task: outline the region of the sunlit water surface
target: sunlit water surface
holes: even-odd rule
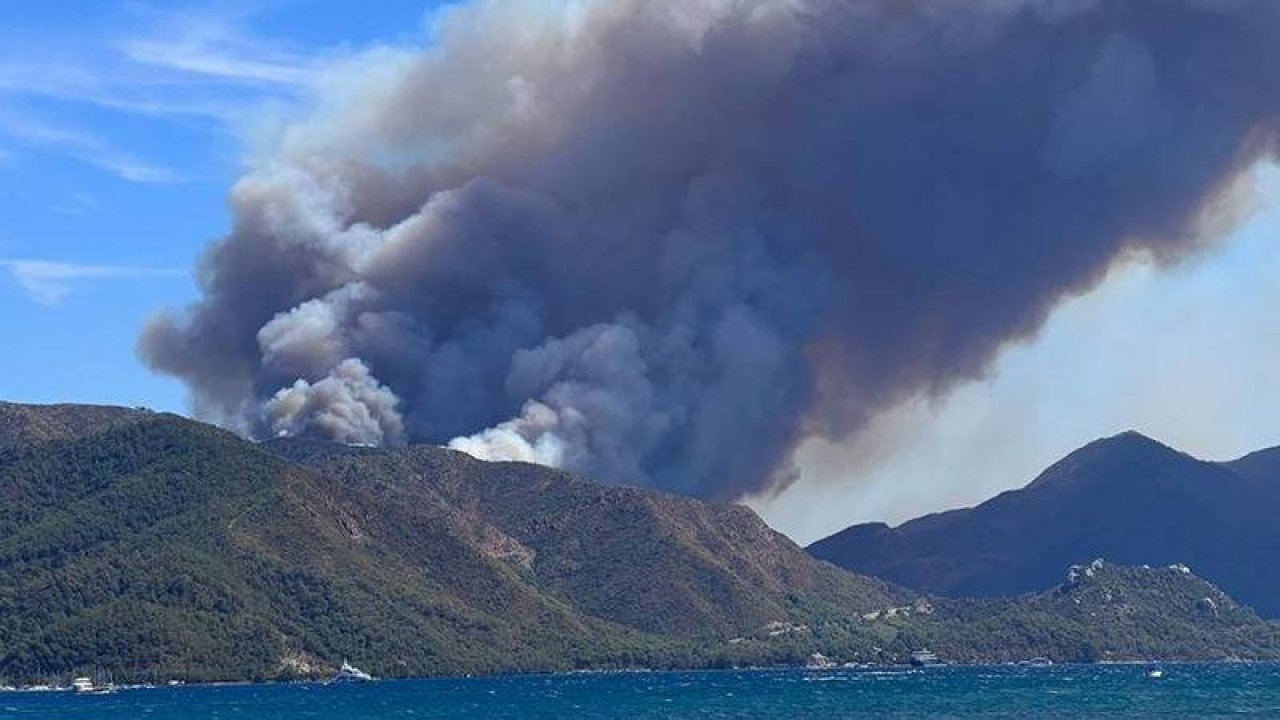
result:
[[[110,720],[155,720],[303,718],[350,720],[397,718],[537,719],[568,718],[739,719],[743,720],[932,717],[937,718],[1280,717],[1280,665],[1274,664],[1165,665],[1163,679],[1149,679],[1146,667],[1137,665],[1057,666],[1049,668],[951,667],[920,670],[752,671],[596,674],[377,682],[369,685],[328,686],[309,684],[136,689],[105,696],[76,696],[66,693],[0,693],[0,720],[43,718]]]

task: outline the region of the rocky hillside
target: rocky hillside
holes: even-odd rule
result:
[[[363,529],[355,500],[329,482],[221,431],[168,416],[156,416],[81,439],[62,439],[3,453],[0,467],[0,675],[16,676],[104,667],[126,676],[149,671],[196,679],[281,677],[331,662],[333,658],[375,655],[382,673],[472,672],[547,667],[577,656],[592,662],[594,648],[624,649],[644,643],[627,630],[579,616],[549,600],[442,529],[418,536],[425,558],[392,551]],[[429,562],[448,562],[449,576],[428,575]]]
[[[342,656],[357,658],[383,675],[451,674],[588,667],[690,665],[786,660],[798,651],[784,646],[729,647],[724,640],[774,625],[818,624],[901,601],[906,593],[814,560],[747,510],[597,485],[556,471],[526,465],[481,463],[456,452],[429,447],[387,453],[298,441],[259,447],[217,429],[169,415],[91,410],[69,421],[66,408],[23,408],[22,437],[9,436],[0,453],[0,678],[101,667],[125,676],[152,673],[203,679],[286,676],[319,672]],[[24,428],[58,428],[39,436]]]
[[[1230,464],[1201,461],[1133,432],[1089,444],[1049,468],[1026,488],[1001,495],[972,509],[931,515],[894,528],[881,524],[856,525],[810,546],[810,553],[854,571],[874,575],[921,591],[953,596],[1007,596],[1040,590],[1056,583],[1059,568],[1101,556],[1122,564],[1164,566],[1182,562],[1268,617],[1280,617],[1280,565],[1273,560],[1280,536],[1280,451],[1263,451]]]
[[[897,624],[916,643],[927,644],[948,660],[1000,662],[1047,656],[1056,661],[1083,662],[1122,660],[1230,660],[1280,656],[1280,625],[1266,622],[1181,564],[1163,568],[1135,568],[1098,560],[1072,567],[1059,587],[1013,600],[934,600],[934,614],[907,619]]]
[[[811,557],[745,507],[709,504],[671,495],[600,485],[564,472],[525,463],[485,463],[458,452],[432,446],[386,451],[352,448],[289,439],[267,445],[277,452],[379,499],[368,513],[394,542],[395,529],[413,526],[425,507],[453,519],[454,531],[473,545],[527,574],[540,591],[554,595],[584,614],[652,632],[728,636],[780,621],[809,621],[846,615],[854,607],[878,607],[901,600],[907,594],[876,580],[846,573]]]
[[[1062,614],[1024,601],[969,605],[934,601],[814,559],[745,509],[596,484],[562,472],[524,464],[486,463],[434,446],[385,451],[290,439],[257,446],[218,429],[169,415],[130,411],[8,407],[0,445],[0,680],[109,672],[117,679],[257,679],[323,675],[345,656],[381,676],[537,671],[618,667],[697,667],[800,662],[815,650],[847,659],[894,660],[927,641],[961,657],[1011,656],[1029,651],[1040,619]],[[1220,624],[1199,611],[1144,615],[1132,631],[1120,615],[1101,617],[1098,632],[1135,632],[1137,647],[1168,656],[1272,655],[1269,626],[1214,595],[1216,606],[1232,623]]]
[[[1280,653],[1280,625],[1264,622],[1250,609],[1238,604],[1217,587],[1199,577],[1183,564],[1157,568],[1120,566],[1099,560],[1069,568],[1062,583],[1053,589],[1012,600],[933,600],[933,613],[886,621],[911,636],[910,642],[934,648],[941,656],[956,661],[1004,662],[1036,657],[1073,662],[1152,659],[1209,660],[1273,657]]]

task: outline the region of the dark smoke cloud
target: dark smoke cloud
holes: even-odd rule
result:
[[[1201,219],[1242,171],[1272,151],[1280,100],[1280,3],[1269,0],[1039,0],[627,0],[569,3],[479,0],[448,12],[429,51],[379,51],[333,76],[334,91],[314,117],[282,131],[278,151],[236,184],[234,229],[202,261],[200,303],[154,319],[140,342],[146,362],[189,383],[198,413],[258,437],[312,432],[352,443],[448,442],[484,457],[533,459],[627,482],[728,499],[785,482],[790,451],[808,435],[843,436],[902,399],[981,375],[1003,343],[1035,332],[1056,302],[1095,283],[1113,260],[1134,250],[1174,259],[1201,242]]]

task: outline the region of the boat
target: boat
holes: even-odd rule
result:
[[[1147,677],[1151,679],[1158,679],[1163,678],[1164,674],[1163,670],[1159,668],[1150,668],[1147,673]]]
[[[344,660],[338,673],[328,681],[331,684],[336,684],[370,682],[375,678]]]
[[[1049,658],[1041,657],[1038,657],[1022,661],[1018,664],[1023,667],[1032,667],[1037,668],[1050,667],[1054,664]]]
[[[910,664],[917,667],[938,666],[945,664],[937,655],[925,648],[911,652],[910,660]]]
[[[109,694],[114,692],[114,687],[109,684],[105,685],[95,685],[91,679],[87,677],[78,677],[73,680],[72,685],[72,690],[77,694],[94,695]]]

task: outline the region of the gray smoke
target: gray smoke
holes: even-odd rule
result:
[[[1138,250],[1173,260],[1202,243],[1201,220],[1243,171],[1273,151],[1280,104],[1280,3],[1272,0],[622,0],[555,3],[535,0],[475,0],[446,13],[428,50],[380,50],[336,72],[314,117],[282,131],[277,149],[234,187],[235,228],[209,250],[200,267],[202,301],[156,318],[141,337],[141,354],[151,366],[188,382],[198,414],[259,437],[310,433],[358,443],[447,442],[482,457],[526,459],[565,466],[609,479],[724,500],[787,482],[789,453],[808,435],[843,437],[907,396],[939,392],[982,373],[1003,343],[1034,333],[1058,300],[1092,286],[1115,259]]]

